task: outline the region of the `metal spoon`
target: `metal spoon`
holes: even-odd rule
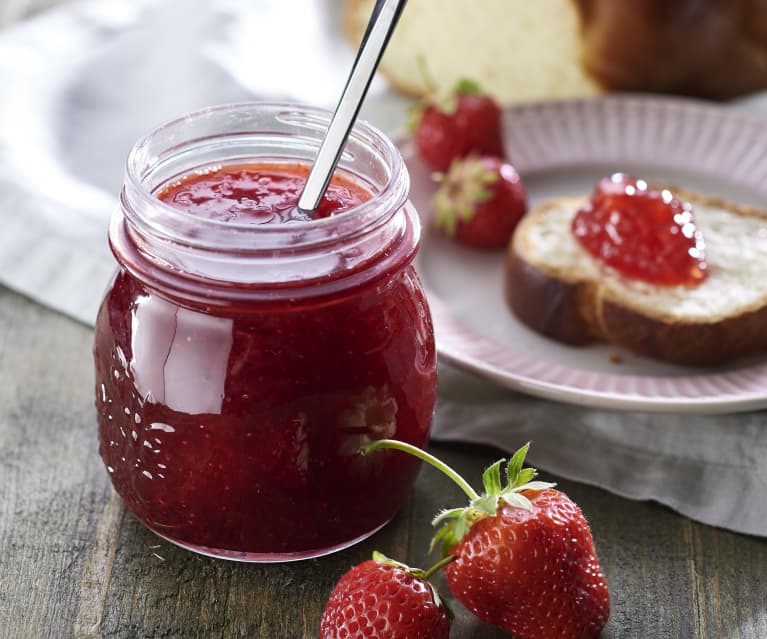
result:
[[[407,0],[377,0],[348,79],[299,199],[298,208],[306,214],[311,214],[319,205],[326,190],[341,155],[345,143],[358,114],[374,73]]]

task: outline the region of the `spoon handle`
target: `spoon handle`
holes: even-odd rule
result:
[[[361,44],[348,79],[331,122],[319,150],[298,203],[298,208],[305,212],[312,212],[318,207],[341,155],[344,144],[355,121],[378,64],[407,0],[377,0]]]

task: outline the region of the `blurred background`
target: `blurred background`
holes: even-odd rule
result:
[[[0,167],[0,282],[46,305],[90,324],[114,264],[106,241],[106,228],[122,182],[124,162],[132,145],[144,132],[180,114],[212,104],[257,99],[280,99],[334,108],[355,54],[342,32],[342,0],[0,0]],[[391,132],[403,125],[407,99],[388,91],[385,81],[376,80],[363,116]]]
[[[58,2],[64,0],[0,0],[0,26],[4,26],[11,23],[16,20],[40,10],[54,5]]]
[[[104,240],[108,221],[121,184],[126,155],[137,137],[165,120],[210,104],[255,99],[289,100],[334,108],[375,0],[0,0],[0,224],[0,282],[88,323],[113,264]],[[408,106],[431,87],[444,92],[461,77],[471,77],[505,104],[594,95],[610,91],[671,93],[767,107],[767,0],[536,0],[410,0],[363,108],[362,117],[396,138],[405,130]]]

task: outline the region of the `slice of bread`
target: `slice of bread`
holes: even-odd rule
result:
[[[411,0],[409,1],[379,67],[395,89],[416,97],[426,95],[428,91],[421,63],[425,67],[438,92],[450,91],[461,78],[469,78],[478,81],[482,88],[505,104],[543,98],[560,98],[593,95],[600,92],[597,83],[580,64],[581,46],[578,10],[569,0]],[[375,0],[347,0],[344,15],[344,29],[350,41],[358,45],[368,21]]]
[[[593,95],[608,90],[678,93],[723,99],[767,88],[767,0],[512,0],[409,0],[380,68],[395,88],[418,97],[427,92],[419,62],[421,58],[432,75],[438,91],[450,91],[460,77],[472,79],[503,103]],[[344,30],[355,47],[363,35],[375,0],[343,0]]]
[[[624,346],[640,355],[686,365],[714,365],[748,355],[767,351],[767,212],[740,206],[718,199],[672,189],[677,196],[692,203],[696,222],[705,239],[709,276],[695,287],[654,285],[624,276],[591,256],[571,233],[571,219],[587,201],[586,197],[561,198],[544,204],[530,211],[518,226],[507,251],[505,293],[510,308],[521,321],[539,333],[571,345],[585,345],[599,340]]]

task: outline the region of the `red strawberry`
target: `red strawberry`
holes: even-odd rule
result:
[[[458,559],[445,568],[447,583],[453,595],[482,620],[500,626],[520,639],[543,639],[551,637],[592,638],[599,634],[609,615],[609,594],[594,548],[589,527],[579,508],[563,493],[554,489],[540,491],[526,490],[523,495],[531,501],[531,511],[502,503],[494,516],[482,518],[473,525],[467,535],[450,551]]]
[[[321,622],[320,639],[372,639],[376,638],[399,639],[447,639],[450,631],[450,619],[447,609],[427,579],[434,570],[426,572],[406,566],[387,558],[379,553],[374,553],[374,559],[359,564],[343,575],[332,592],[324,610]]]
[[[505,248],[518,222],[527,211],[526,192],[522,180],[512,165],[500,158],[488,156],[476,157],[472,156],[454,161],[433,198],[432,203],[435,211],[434,226],[464,244],[479,248]]]
[[[443,554],[456,559],[445,567],[447,583],[453,595],[482,620],[499,626],[519,639],[591,639],[599,634],[609,615],[609,592],[595,552],[590,529],[580,509],[563,493],[552,488],[553,484],[533,480],[537,471],[521,467],[529,446],[524,446],[508,461],[506,486],[502,486],[500,470],[503,460],[497,462],[483,474],[484,494],[480,496],[452,469],[423,451],[412,446],[391,440],[380,440],[362,449],[366,453],[379,448],[393,448],[411,453],[443,471],[455,481],[471,499],[470,506],[444,511],[435,520],[435,524],[446,522],[434,537],[433,544],[441,543]]]
[[[502,129],[502,112],[498,104],[490,97],[482,93],[477,84],[468,80],[461,80],[447,99],[437,100],[432,99],[423,104],[416,106],[411,123],[416,148],[424,161],[433,169],[439,171],[446,171],[453,160],[474,153],[501,156],[505,156]]]

